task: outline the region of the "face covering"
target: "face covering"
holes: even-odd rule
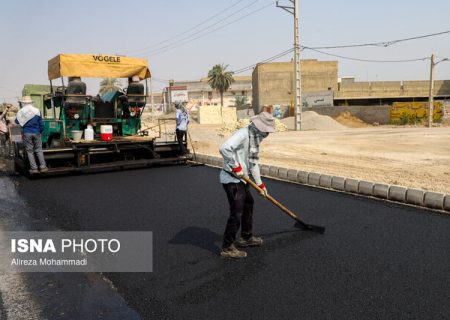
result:
[[[249,128],[249,169],[252,169],[259,161],[259,145],[263,139],[267,137],[269,133],[265,132],[262,132],[258,129],[256,127],[253,123],[251,123],[248,128]]]

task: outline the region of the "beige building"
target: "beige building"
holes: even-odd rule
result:
[[[208,83],[208,79],[203,77],[200,81],[175,81],[173,86],[180,87],[186,87],[188,92],[188,97],[190,101],[194,100],[200,105],[220,105],[220,94],[216,91],[212,89]],[[247,97],[248,103],[252,103],[252,76],[234,76],[235,81],[224,95],[224,106],[234,106],[236,97],[241,96]]]
[[[372,105],[391,104],[392,102],[413,101],[426,101],[429,97],[429,90],[430,82],[421,80],[413,81],[387,81],[359,82],[352,78],[344,78],[338,83],[338,87],[334,94],[334,101],[336,105]],[[438,100],[445,100],[450,98],[450,80],[436,80],[434,83],[434,97]]]
[[[252,75],[253,93],[253,105],[255,110],[260,110],[263,106],[274,105],[290,105],[293,100],[293,95],[295,91],[293,87],[294,83],[294,62],[277,62],[275,63],[268,63],[258,64],[255,68]],[[301,60],[301,84],[303,93],[320,92],[329,91],[333,92],[337,89],[338,79],[338,61],[320,61],[312,59],[310,60]]]
[[[303,102],[304,106],[311,106],[311,102],[326,101],[330,105],[377,105],[390,104],[394,102],[411,101],[427,101],[429,93],[429,81],[425,80],[411,81],[389,81],[357,82],[353,77],[338,79],[338,61],[301,60],[301,78]],[[253,72],[252,78],[253,90],[253,109],[258,112],[265,106],[293,106],[294,62],[277,62],[275,63],[266,63],[257,65]],[[445,100],[450,99],[450,80],[437,80],[434,84],[434,95],[437,100]]]

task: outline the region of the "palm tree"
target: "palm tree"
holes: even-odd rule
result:
[[[248,107],[248,98],[245,96],[236,96],[234,102],[234,106],[238,109],[245,109],[243,108]]]
[[[121,87],[122,85],[119,79],[113,78],[104,78],[100,83],[100,85],[99,94],[102,95],[108,92],[111,92],[115,90],[119,90],[123,89]]]
[[[221,101],[221,107],[223,107],[223,95],[229,88],[234,81],[233,77],[233,73],[225,70],[229,65],[220,64],[216,64],[208,73],[208,82],[212,89],[216,90],[220,93]]]

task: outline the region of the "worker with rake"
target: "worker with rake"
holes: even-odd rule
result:
[[[237,244],[239,247],[260,246],[263,242],[262,238],[253,235],[252,229],[253,221],[253,207],[254,201],[249,189],[249,185],[242,178],[251,174],[254,180],[259,187],[263,196],[268,196],[267,189],[261,179],[259,165],[259,154],[261,141],[274,131],[275,118],[267,112],[262,112],[259,115],[252,117],[250,125],[235,132],[220,148],[220,152],[224,160],[223,168],[220,174],[220,180],[226,193],[229,204],[230,212],[223,238],[223,243],[220,255],[227,258],[245,258],[247,253],[236,248],[235,243],[237,232],[241,226],[241,236]]]

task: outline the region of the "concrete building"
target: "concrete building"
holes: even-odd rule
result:
[[[264,106],[273,105],[280,105],[284,106],[292,104],[294,89],[294,62],[278,62],[270,63],[258,64],[255,68],[252,75],[253,93],[253,105],[255,112]],[[337,89],[338,81],[338,61],[320,61],[312,59],[310,60],[301,60],[301,84],[303,93],[320,92],[328,91],[333,92]]]
[[[429,81],[425,80],[411,81],[384,81],[362,82],[355,81],[355,77],[350,77],[338,79],[338,61],[301,60],[301,78],[303,103],[305,107],[311,107],[316,101],[333,101],[325,105],[349,106],[382,105],[390,105],[394,102],[419,102],[428,100]],[[253,109],[257,112],[261,111],[264,106],[293,106],[294,67],[293,62],[277,62],[275,63],[266,63],[257,65],[252,74],[253,92]],[[450,80],[436,80],[434,94],[436,100],[450,100]]]
[[[403,102],[407,101],[414,102],[427,101],[429,97],[429,88],[430,82],[418,80],[416,81],[385,81],[359,82],[352,78],[341,79],[338,84],[338,88],[334,93],[334,101],[335,105],[376,105],[391,104],[394,102]],[[445,100],[450,99],[450,80],[436,80],[434,83],[434,96],[436,100]]]
[[[188,95],[190,101],[194,100],[200,105],[220,105],[220,94],[216,91],[212,89],[208,83],[208,79],[203,77],[200,81],[175,81],[173,86],[180,87],[187,87]],[[248,103],[252,103],[252,76],[234,76],[235,81],[224,95],[224,106],[234,106],[236,97],[241,96],[247,97]]]

